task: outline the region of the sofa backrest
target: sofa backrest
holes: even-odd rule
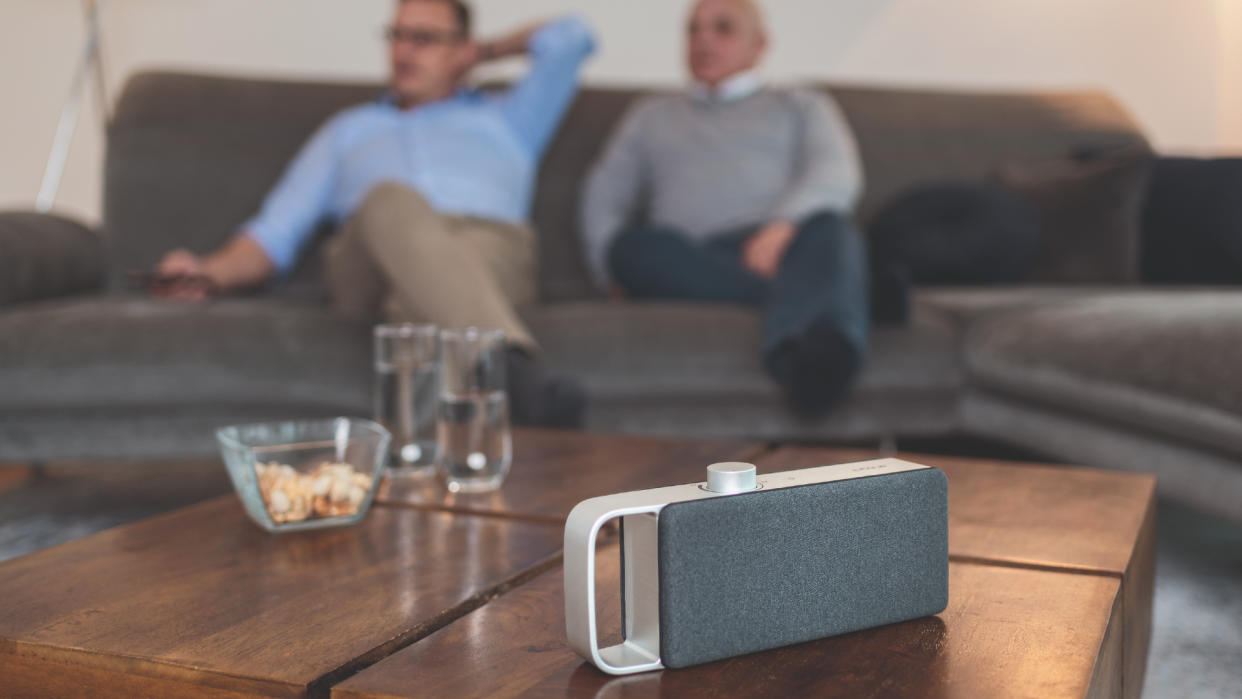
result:
[[[254,212],[289,160],[319,124],[344,107],[377,97],[379,85],[314,83],[204,76],[179,73],[142,73],[128,81],[109,131],[104,194],[104,233],[108,241],[110,279],[119,284],[127,269],[148,268],[173,246],[206,252],[220,245]],[[845,86],[822,86],[839,102],[858,138],[868,185],[857,215],[865,223],[885,201],[910,186],[931,180],[985,180],[999,163],[1062,157],[1078,150],[1147,145],[1139,129],[1118,102],[1102,92],[974,93]],[[591,88],[582,90],[548,152],[541,167],[532,216],[540,237],[540,287],[545,303],[579,299],[595,295],[583,267],[577,235],[579,188],[615,125],[642,90]],[[322,295],[317,268],[317,246],[312,245],[290,281],[280,286],[277,293]]]

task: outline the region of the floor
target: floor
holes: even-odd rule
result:
[[[0,467],[0,561],[76,539],[92,533],[175,509],[232,491],[224,467],[217,462],[188,463],[154,466],[131,466],[108,464],[60,464],[35,471],[25,467]]]
[[[1144,699],[1242,699],[1242,524],[1206,516],[1187,508],[1162,501],[1159,511],[1153,634],[1144,694]]]
[[[1242,524],[1222,520],[1164,501],[1160,504],[1153,638],[1143,699],[1242,699]],[[200,462],[152,467],[80,465],[64,464],[35,471],[24,466],[0,467],[0,561],[85,536],[92,533],[231,491],[224,469],[217,464]]]

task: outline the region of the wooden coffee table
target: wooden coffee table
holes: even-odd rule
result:
[[[433,485],[397,484],[385,489],[363,524],[349,529],[270,536],[249,522],[232,496],[218,499],[0,564],[0,694],[56,696],[386,696],[859,696],[1139,696],[1150,629],[1154,535],[1154,480],[1148,477],[1081,469],[903,454],[944,469],[950,482],[950,606],[942,615],[692,668],[616,679],[602,674],[570,652],[565,641],[559,555],[564,517],[575,503],[594,495],[701,480],[704,466],[716,460],[751,460],[767,472],[870,457],[871,451],[768,447],[758,444],[596,436],[542,431],[518,431],[512,475],[499,494],[453,497]],[[615,579],[618,553],[609,543],[600,553],[602,626],[620,628]]]

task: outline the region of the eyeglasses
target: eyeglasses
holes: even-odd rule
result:
[[[461,32],[453,31],[441,31],[422,29],[410,29],[393,26],[384,28],[383,35],[386,40],[393,44],[406,43],[417,48],[423,48],[449,44],[458,42],[465,39]]]
[[[707,23],[701,23],[694,21],[690,22],[687,27],[687,34],[693,36],[701,32],[714,34],[720,37],[729,37],[737,33],[738,29],[735,23],[727,19],[718,19]]]

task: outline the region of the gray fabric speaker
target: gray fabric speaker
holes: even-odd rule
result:
[[[571,646],[606,672],[617,674],[691,665],[940,613],[948,602],[947,481],[942,471],[896,459],[881,460],[754,476],[754,467],[743,464],[713,465],[707,482],[591,499],[575,508],[566,527],[566,620]],[[595,627],[593,564],[594,534],[605,521],[620,518],[622,527],[623,644],[599,649]]]

